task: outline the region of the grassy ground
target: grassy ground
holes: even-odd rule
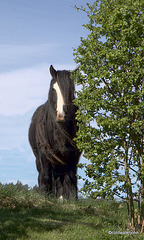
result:
[[[24,239],[33,240],[93,240],[133,239],[144,239],[144,235],[136,234],[117,234],[127,231],[127,218],[125,205],[112,201],[108,201],[80,200],[75,203],[58,203],[57,200],[51,200],[41,195],[34,190],[29,190],[27,186],[22,186],[20,182],[15,185],[11,184],[7,185],[0,185],[0,240],[26,240]]]

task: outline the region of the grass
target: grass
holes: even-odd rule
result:
[[[125,234],[109,234],[109,231],[113,233],[118,232],[123,232],[127,231],[127,222],[126,207],[124,204],[113,201],[87,200],[81,200],[71,203],[60,203],[55,199],[50,199],[39,193],[34,189],[29,189],[27,185],[23,186],[19,181],[16,185],[11,184],[5,185],[0,184],[0,240],[50,240],[84,240],[127,239],[144,239],[144,235],[136,234],[131,235]]]

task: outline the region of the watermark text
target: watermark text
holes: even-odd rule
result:
[[[131,231],[132,232],[128,231],[123,232],[117,231],[109,231],[108,234],[115,235],[121,235],[119,234],[124,235],[125,234],[126,235],[130,235],[139,234],[139,232]]]

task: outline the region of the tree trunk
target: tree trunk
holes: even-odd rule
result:
[[[128,218],[129,224],[131,229],[135,229],[134,222],[134,204],[133,197],[132,186],[129,174],[129,165],[128,161],[129,163],[128,156],[128,144],[125,139],[124,144],[125,154],[124,165],[125,169],[126,183],[127,199],[128,214]]]

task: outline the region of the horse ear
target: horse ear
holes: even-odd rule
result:
[[[50,68],[50,72],[52,77],[55,78],[57,77],[57,72],[51,64]]]

